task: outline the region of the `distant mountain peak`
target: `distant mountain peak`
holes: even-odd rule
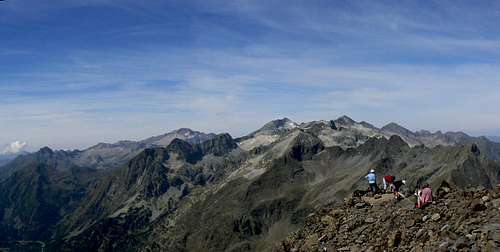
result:
[[[196,131],[189,128],[181,127],[183,128],[178,128],[178,129],[171,131],[174,132],[194,132]]]
[[[211,139],[217,135],[210,133],[208,134],[187,128],[180,128],[169,132],[162,135],[151,137],[147,139],[141,141],[141,143],[145,144],[148,146],[168,146],[171,141],[175,138],[178,138],[186,141],[192,144],[198,144],[210,139]]]
[[[284,117],[286,118],[278,119],[274,120],[267,123],[261,128],[254,133],[267,133],[274,134],[279,132],[293,129],[298,127],[298,124],[288,118]]]
[[[346,115],[344,115],[340,117],[335,120],[335,122],[336,122],[346,125],[351,125],[356,123],[356,121]]]
[[[381,130],[386,131],[393,133],[396,133],[404,135],[408,135],[413,134],[413,132],[394,122],[392,122],[382,127]]]
[[[44,147],[42,147],[38,152],[41,154],[52,154],[55,152],[52,149],[46,146]]]
[[[386,125],[382,127],[382,129],[385,128],[391,129],[392,128],[405,128],[400,125],[394,122],[391,122]]]
[[[274,120],[265,125],[273,125],[278,128],[282,128],[289,129],[294,128],[298,126],[295,122],[290,119],[286,117],[283,117],[285,118]]]
[[[193,130],[189,128],[180,128],[175,130],[174,130],[166,134],[176,133],[183,134],[190,134],[201,133],[201,132]]]

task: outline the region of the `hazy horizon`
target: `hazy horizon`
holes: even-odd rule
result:
[[[227,132],[236,137],[247,134],[274,119],[287,117],[297,122],[334,119],[345,114],[357,121],[366,121],[380,127],[390,122],[395,122],[413,131],[424,129],[432,131],[462,131],[473,136],[500,136],[500,26],[500,2],[430,1],[424,5],[417,1],[398,2],[382,1],[167,1],[90,0],[86,1],[38,0],[12,1],[0,1],[0,100],[0,147],[37,149],[43,146],[59,149],[81,149],[98,143],[142,139],[183,127],[206,132]]]
[[[57,150],[82,150],[91,147],[100,143],[116,143],[120,141],[139,141],[144,140],[150,137],[162,135],[183,128],[188,128],[195,131],[199,131],[205,133],[213,133],[217,134],[222,133],[229,133],[233,138],[242,137],[251,133],[270,121],[262,122],[262,123],[259,127],[238,135],[228,132],[220,131],[200,130],[195,128],[185,127],[181,127],[173,129],[166,129],[149,135],[115,139],[108,141],[100,141],[88,144],[89,145],[59,147],[48,144],[38,146],[34,146],[22,141],[15,141],[0,147],[0,150],[3,150],[4,154],[9,154],[9,152],[16,153],[20,151],[26,151],[31,152],[36,151],[43,147],[48,147]],[[487,137],[491,141],[500,142],[500,136],[490,135],[474,135],[463,131],[457,130],[459,131],[475,137]],[[413,129],[392,121],[380,125],[376,124],[372,125],[378,128],[380,128],[390,123],[395,123],[408,129],[413,132],[416,132],[422,130],[429,130],[424,128],[418,129]],[[430,130],[433,133],[440,131],[443,133],[450,132],[458,132],[447,130],[438,129],[436,130]],[[342,116],[338,116],[328,119],[319,119],[313,121],[327,120],[325,121],[337,119]],[[292,118],[286,117],[287,118],[297,123],[306,123],[311,121],[297,121]],[[359,120],[349,117],[357,122],[361,122],[365,120]],[[273,120],[283,119],[284,117],[280,118],[274,118]],[[344,116],[350,116],[346,115],[341,115]]]

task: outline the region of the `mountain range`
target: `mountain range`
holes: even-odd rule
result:
[[[113,144],[99,144],[82,151],[55,151],[45,147],[35,153],[20,156],[0,169],[0,237],[8,241],[39,241],[46,248],[62,251],[109,251],[113,250],[144,251],[271,251],[274,245],[302,226],[307,216],[325,205],[340,202],[351,193],[367,186],[363,177],[369,169],[375,169],[378,174],[391,174],[407,180],[407,188],[412,189],[424,183],[437,187],[444,182],[455,188],[496,186],[500,181],[500,144],[492,142],[484,137],[472,137],[460,132],[447,132],[411,131],[394,123],[378,128],[366,122],[357,122],[345,115],[335,120],[296,123],[287,118],[272,121],[248,135],[234,139],[228,134],[207,134],[186,129],[181,129],[159,136],[140,141],[123,141]]]
[[[208,134],[185,128],[181,128],[165,134],[148,138],[140,141],[132,141],[126,140],[111,144],[107,143],[100,143],[83,150],[57,151],[56,152],[60,160],[64,160],[65,165],[69,164],[84,167],[96,169],[112,169],[123,166],[127,162],[146,148],[167,146],[172,140],[177,139],[185,140],[190,143],[201,143],[216,136],[212,133]],[[19,166],[17,162],[21,162],[26,157],[22,157],[19,161],[15,161],[0,170],[0,178],[10,175]],[[10,155],[4,164],[18,156]],[[26,155],[27,151],[22,154]]]

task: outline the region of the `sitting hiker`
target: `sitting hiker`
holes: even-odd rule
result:
[[[371,169],[370,171],[365,177],[368,181],[370,187],[370,191],[373,193],[376,193],[377,191],[376,179],[375,170]]]
[[[404,195],[400,193],[400,187],[406,184],[406,181],[404,180],[396,180],[398,181],[394,181],[391,186],[392,192],[394,193],[394,197],[397,201],[397,199],[405,198]]]
[[[424,185],[418,194],[417,203],[416,207],[420,209],[421,209],[430,204],[431,202],[432,204],[432,191],[429,185],[430,184],[424,184]]]
[[[383,188],[385,192],[387,189],[387,187],[392,188],[392,184],[395,180],[395,176],[387,175],[383,177]]]

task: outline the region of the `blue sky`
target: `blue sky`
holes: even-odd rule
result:
[[[46,145],[56,148],[83,148],[99,142],[112,142],[122,139],[139,139],[166,132],[179,127],[188,127],[208,132],[228,132],[235,136],[246,134],[273,119],[286,116],[298,122],[334,118],[346,114],[357,120],[365,120],[379,126],[395,121],[413,130],[423,129],[466,132],[473,135],[500,135],[500,19],[500,2],[490,1],[202,1],[27,0],[7,0],[0,3],[0,145],[18,141],[27,142],[32,149]]]

